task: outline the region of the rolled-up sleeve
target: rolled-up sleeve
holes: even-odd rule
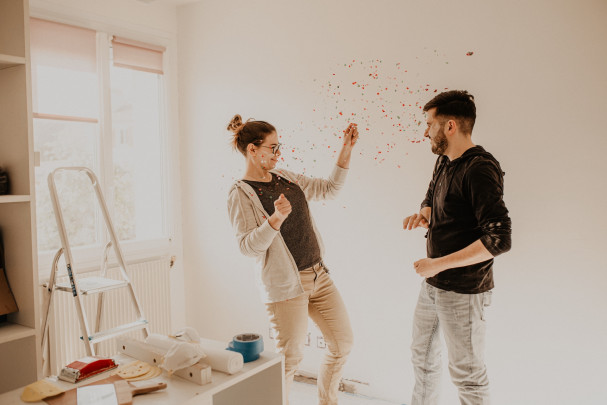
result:
[[[241,189],[236,187],[231,190],[228,199],[228,211],[230,220],[234,229],[240,250],[245,256],[254,257],[258,257],[264,255],[279,231],[271,227],[268,220],[265,220],[259,227],[255,218],[253,203],[246,197]]]
[[[468,170],[466,177],[466,184],[469,188],[469,194],[476,219],[482,233],[480,239],[484,246],[494,257],[511,250],[511,220],[503,198],[503,175],[498,165],[489,161],[475,164]]]
[[[328,179],[318,178],[313,178],[302,175],[296,175],[296,182],[305,194],[307,200],[321,200],[332,199],[336,197],[338,193],[343,187],[347,178],[348,170],[335,165]]]

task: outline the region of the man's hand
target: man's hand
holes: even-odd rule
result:
[[[467,266],[493,259],[494,256],[490,253],[479,239],[466,247],[448,255],[437,258],[427,258],[419,260],[414,263],[414,268],[419,275],[426,278],[431,277],[445,270]]]
[[[407,230],[411,230],[421,226],[426,229],[428,229],[429,225],[430,212],[431,208],[429,207],[424,207],[419,213],[406,217],[403,221],[403,229]]]
[[[439,264],[439,262],[435,259],[428,258],[424,258],[414,262],[414,267],[417,273],[421,276],[425,278],[429,278],[434,276],[444,270]]]

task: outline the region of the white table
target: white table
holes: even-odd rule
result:
[[[165,372],[160,376],[146,381],[153,382],[167,382],[167,388],[163,390],[133,397],[133,405],[156,405],[182,404],[191,405],[286,405],[286,396],[284,382],[284,364],[283,357],[278,354],[264,351],[258,360],[245,364],[242,370],[235,374],[231,375],[216,371],[212,371],[212,382],[201,386],[175,376],[169,378]],[[23,388],[0,394],[0,405],[26,404],[20,398]],[[107,378],[112,372],[106,372],[77,384],[73,384],[58,380],[48,380],[62,389],[67,390],[102,379]],[[228,344],[220,342],[203,339],[204,345],[224,349]],[[133,359],[121,354],[113,357],[120,364],[130,363]],[[36,404],[47,405],[42,400]]]

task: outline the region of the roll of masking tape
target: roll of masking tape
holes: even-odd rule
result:
[[[252,361],[257,360],[264,349],[263,340],[262,336],[252,333],[247,333],[234,336],[233,340],[228,343],[228,350],[241,353],[245,363]]]

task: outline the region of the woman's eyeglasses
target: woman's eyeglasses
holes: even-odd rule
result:
[[[260,145],[260,147],[263,147],[271,149],[273,154],[277,154],[277,152],[279,152],[282,145],[283,144],[279,143],[273,146],[270,146]]]

